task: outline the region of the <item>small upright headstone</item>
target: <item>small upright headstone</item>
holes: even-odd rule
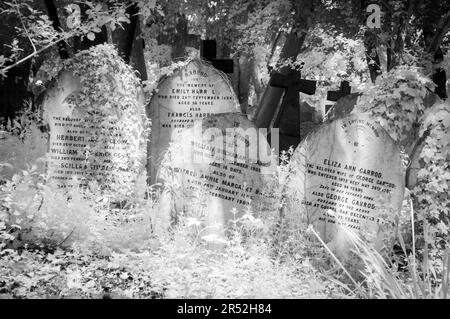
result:
[[[232,88],[225,75],[214,68],[209,64],[200,60],[195,59],[188,62],[185,66],[175,70],[173,74],[163,79],[158,86],[157,92],[153,96],[150,103],[148,113],[152,123],[151,141],[149,146],[150,156],[148,165],[151,185],[156,182],[156,173],[160,166],[163,155],[176,134],[183,130],[191,127],[196,120],[200,120],[212,114],[240,112],[239,102]]]
[[[277,162],[263,134],[244,115],[228,113],[210,116],[197,123],[191,128],[180,133],[165,155],[162,167],[157,176],[170,188],[173,197],[164,199],[172,201],[176,213],[184,211],[203,220],[211,227],[218,224],[220,230],[232,219],[241,217],[249,208],[256,216],[267,210],[276,211],[275,207],[270,207],[271,197],[262,193],[274,183]],[[235,208],[235,214],[231,211]]]
[[[364,232],[377,233],[379,229],[379,219],[382,214],[395,214],[399,212],[402,204],[404,188],[404,171],[399,149],[394,142],[379,124],[370,119],[367,115],[352,115],[323,125],[310,134],[295,151],[290,162],[292,175],[288,178],[286,194],[288,204],[285,208],[285,213],[296,218],[303,216],[305,222],[313,225],[319,232],[322,238],[329,242],[336,239],[337,223],[342,224],[358,232]]]
[[[102,192],[108,192],[117,199],[134,191],[135,183],[139,175],[145,173],[146,143],[146,124],[145,111],[138,81],[131,68],[122,61],[112,46],[106,45],[99,45],[87,51],[83,51],[68,62],[63,72],[61,72],[53,87],[47,91],[43,104],[44,119],[49,125],[49,138],[48,171],[50,182],[63,189],[84,188],[95,183]]]

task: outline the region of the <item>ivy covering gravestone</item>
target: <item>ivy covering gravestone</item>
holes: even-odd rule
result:
[[[53,86],[47,91],[43,105],[43,117],[49,128],[48,174],[50,183],[61,189],[87,188],[111,195],[117,200],[133,193],[139,176],[145,173],[147,123],[139,81],[132,68],[121,59],[113,45],[99,45],[80,53],[64,63],[64,67]]]

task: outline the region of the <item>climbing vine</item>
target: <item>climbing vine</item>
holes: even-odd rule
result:
[[[143,96],[138,78],[131,67],[120,58],[114,46],[105,44],[93,47],[89,50],[81,52],[64,64],[64,69],[72,72],[80,81],[80,91],[68,97],[68,102],[78,116],[84,117],[86,125],[91,125],[94,129],[86,130],[88,141],[93,141],[86,146],[86,164],[92,165],[97,163],[98,157],[96,153],[108,150],[112,153],[116,152],[116,156],[109,156],[109,160],[115,168],[113,175],[108,174],[108,178],[112,178],[111,183],[105,181],[103,176],[94,177],[99,185],[107,186],[115,196],[128,195],[134,191],[133,185],[139,174],[143,174],[146,154],[146,138],[149,131],[149,122],[145,114]]]
[[[355,111],[362,112],[368,112],[374,118],[378,120],[380,124],[399,145],[406,148],[418,138],[418,129],[424,115],[427,104],[430,105],[430,94],[434,85],[431,80],[422,74],[419,68],[404,66],[399,66],[384,74],[378,77],[376,83],[368,87],[364,92],[358,101],[355,107]]]
[[[362,112],[367,112],[379,122],[409,157],[405,157],[408,162],[417,158],[417,163],[405,163],[411,166],[409,172],[409,184],[414,206],[415,217],[419,223],[415,225],[418,229],[416,238],[424,240],[436,254],[449,242],[450,218],[450,198],[449,194],[450,182],[450,119],[449,104],[441,101],[431,92],[434,86],[431,80],[424,76],[420,69],[409,66],[400,66],[378,77],[376,83],[362,94],[355,107],[355,111]]]
[[[450,125],[450,106],[448,102],[446,103],[436,103],[427,113],[427,115],[421,126],[420,131],[421,136],[426,136],[423,147],[419,153],[421,168],[417,174],[417,183],[412,191],[418,212],[417,217],[420,222],[428,224],[427,234],[423,234],[425,241],[433,243],[432,249],[441,251],[449,243],[450,237],[450,133],[449,129]]]

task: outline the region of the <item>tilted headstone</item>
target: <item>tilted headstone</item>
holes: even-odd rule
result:
[[[109,193],[118,200],[134,191],[135,183],[139,175],[145,173],[146,145],[146,125],[145,110],[138,80],[130,67],[121,60],[112,46],[101,45],[77,54],[66,66],[65,70],[61,72],[54,86],[47,91],[43,104],[43,114],[49,128],[48,174],[50,182],[63,189],[82,188],[95,183],[104,194]]]
[[[381,126],[372,120],[366,115],[360,114],[338,119],[332,122],[324,124],[318,128],[307,137],[294,152],[290,164],[291,175],[289,176],[285,192],[287,201],[284,211],[292,217],[299,219],[303,217],[305,222],[312,224],[325,241],[335,241],[338,222],[358,232],[369,232],[376,235],[379,229],[379,222],[382,218],[382,214],[394,215],[399,212],[402,203],[404,190],[404,170],[398,147]]]
[[[180,133],[166,153],[158,176],[170,190],[171,195],[162,199],[172,204],[164,206],[169,207],[177,213],[183,211],[191,216],[198,217],[211,227],[217,225],[221,230],[231,219],[241,217],[249,208],[253,214],[260,215],[264,211],[276,211],[272,205],[276,202],[271,196],[263,195],[264,191],[274,185],[276,166],[277,162],[263,134],[244,115],[231,113],[210,116],[197,123],[190,129]],[[231,211],[235,208],[235,214]]]
[[[151,185],[156,182],[156,173],[159,168],[164,153],[177,133],[192,126],[195,120],[199,120],[212,114],[240,112],[239,102],[232,88],[225,75],[214,68],[209,64],[195,58],[182,67],[175,70],[173,74],[163,79],[158,86],[158,90],[153,96],[150,103],[148,114],[152,122],[151,140],[149,144],[150,154],[148,165]]]

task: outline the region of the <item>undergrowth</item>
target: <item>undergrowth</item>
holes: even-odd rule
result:
[[[87,190],[75,189],[68,192],[59,191],[56,186],[51,184],[41,169],[29,164],[28,168],[15,172],[11,178],[5,178],[0,191],[0,297],[5,298],[349,298],[349,292],[345,290],[328,275],[321,273],[307,254],[303,243],[298,244],[295,254],[291,255],[285,245],[276,244],[273,240],[274,225],[265,220],[255,217],[249,212],[232,220],[225,237],[220,237],[213,234],[204,235],[204,224],[202,220],[180,214],[176,224],[170,225],[160,213],[157,199],[159,194],[152,188],[146,187],[145,178],[140,179],[132,196],[120,206],[102,194],[93,183]]]
[[[60,194],[37,182],[42,176],[27,172],[2,186],[2,211],[0,229],[2,241],[0,265],[1,278],[0,291],[3,297],[24,298],[214,298],[347,298],[340,286],[329,280],[314,268],[310,260],[300,255],[282,258],[274,252],[269,230],[262,221],[248,214],[232,221],[225,239],[213,235],[201,236],[204,226],[200,220],[190,217],[180,216],[178,223],[168,229],[158,228],[157,210],[152,200],[144,199],[126,207],[115,209],[118,215],[130,217],[125,220],[110,217],[111,208],[99,198],[92,198],[71,192],[69,200],[66,194]]]

